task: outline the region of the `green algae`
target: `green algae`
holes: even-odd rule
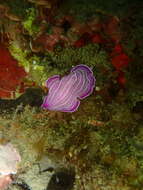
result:
[[[92,186],[89,179],[89,186],[101,187],[99,184],[103,183],[106,187],[106,183],[112,183],[112,179],[117,182],[122,180],[122,176],[128,172],[128,176],[125,181],[125,186],[129,186],[131,188],[135,186],[135,182],[130,182],[133,177],[137,176],[138,182],[136,182],[138,187],[141,186],[140,173],[143,170],[137,166],[142,164],[142,162],[138,149],[134,146],[135,140],[140,138],[140,142],[142,142],[142,137],[141,132],[138,132],[138,121],[135,120],[131,112],[126,105],[113,103],[105,108],[103,103],[99,105],[99,100],[92,97],[88,99],[88,104],[84,103],[80,105],[79,111],[71,114],[66,113],[48,112],[43,111],[39,112],[29,107],[25,108],[24,112],[18,115],[13,114],[7,118],[1,118],[1,125],[3,128],[5,136],[4,138],[8,141],[10,140],[20,151],[22,158],[21,169],[28,168],[41,159],[46,155],[55,162],[57,162],[74,167],[79,177],[76,181],[77,190],[84,179],[88,176],[93,182]],[[107,122],[102,119],[102,112],[103,106],[110,115]],[[96,107],[91,108],[89,102],[93,103],[93,99],[98,104],[98,108]],[[83,171],[87,172],[83,178]],[[100,126],[97,121],[103,122]],[[111,173],[110,179],[106,176]],[[103,180],[100,179],[100,175],[103,175]],[[110,187],[115,187],[113,183]],[[86,113],[84,116],[83,114],[86,109]],[[94,181],[95,175],[97,180]],[[98,179],[102,181],[98,183]]]
[[[26,10],[26,15],[27,13],[25,20],[24,18],[23,24],[22,22],[24,28],[28,33],[31,37],[32,36],[37,35],[35,34],[39,32],[39,28],[37,23],[37,26],[36,23],[35,23],[37,15],[36,10],[35,8],[30,8]]]
[[[135,48],[134,40],[140,40],[142,37],[142,27],[134,27],[133,33],[129,33],[131,40],[124,40],[124,47],[129,56],[133,56],[133,61],[130,63],[129,68],[125,73],[128,80],[126,89],[120,89],[115,80],[116,76],[113,73],[113,68],[110,62],[107,52],[104,47],[96,44],[89,44],[80,48],[67,47],[63,48],[58,46],[52,51],[45,51],[37,54],[32,52],[30,48],[30,41],[25,49],[15,42],[11,42],[10,50],[14,58],[18,60],[20,65],[23,65],[26,70],[31,73],[27,80],[36,81],[37,85],[42,85],[47,78],[55,74],[64,75],[69,72],[72,66],[79,64],[85,64],[91,67],[97,80],[97,87],[91,96],[81,102],[81,104],[77,112],[71,114],[38,110],[38,111],[29,106],[25,107],[24,111],[17,115],[17,109],[10,114],[6,113],[0,116],[0,142],[3,143],[10,141],[15,145],[20,152],[22,159],[19,172],[24,171],[24,172],[31,171],[30,169],[45,156],[49,157],[52,160],[66,166],[71,166],[75,168],[76,176],[75,190],[84,189],[89,190],[93,189],[108,190],[138,190],[142,189],[143,155],[143,150],[142,109],[140,112],[138,107],[134,111],[134,107],[138,105],[138,102],[143,102],[143,90],[141,81],[142,75],[142,64],[140,60],[142,53],[142,47],[134,52]],[[128,1],[126,1],[125,6],[121,9],[117,8],[124,4],[125,0],[120,1],[122,2],[113,3],[113,1],[106,2],[98,1],[92,6],[79,2],[77,7],[73,8],[70,3],[72,13],[76,13],[76,18],[84,22],[88,19],[88,13],[96,9],[96,15],[100,13],[103,16],[109,13],[122,16],[126,13]],[[26,8],[25,18],[22,23],[28,37],[28,39],[36,35],[39,30],[36,21],[36,8]],[[27,175],[27,178],[31,178],[38,174],[37,170]],[[83,9],[82,14],[79,15],[79,7]],[[137,18],[138,21],[135,26],[141,21],[142,15],[141,18]]]

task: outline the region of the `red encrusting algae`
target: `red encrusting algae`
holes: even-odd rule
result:
[[[130,59],[127,54],[123,51],[123,48],[121,44],[117,44],[117,46],[116,44],[111,54],[111,62],[118,74],[117,79],[118,84],[119,84],[123,87],[125,86],[126,82],[125,74],[124,70],[128,67],[130,60]]]
[[[5,98],[9,98],[20,84],[22,80],[26,75],[26,73],[23,67],[19,66],[17,61],[12,57],[9,51],[6,47],[1,44],[0,45],[0,97]]]

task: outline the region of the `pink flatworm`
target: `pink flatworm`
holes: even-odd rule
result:
[[[46,85],[49,90],[48,94],[44,99],[42,106],[42,108],[48,109],[49,110],[65,112],[75,112],[78,108],[80,104],[80,100],[84,99],[85,98],[91,94],[95,85],[95,78],[92,71],[88,66],[80,64],[72,68],[69,74],[61,78],[59,75],[55,75],[51,77],[46,81]]]

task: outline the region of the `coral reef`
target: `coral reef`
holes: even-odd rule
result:
[[[120,2],[111,0],[107,2],[99,0],[90,0],[88,3],[84,0],[69,0],[65,2],[58,0],[22,0],[19,4],[18,0],[10,1],[6,0],[0,3],[0,96],[0,142],[0,146],[11,142],[17,149],[21,155],[21,159],[15,179],[12,179],[9,175],[4,178],[0,178],[0,188],[4,188],[10,183],[9,189],[17,189],[22,185],[35,190],[42,190],[48,188],[51,182],[57,188],[65,188],[57,185],[54,178],[59,171],[63,174],[64,171],[74,172],[75,178],[73,181],[73,176],[67,177],[64,172],[63,178],[66,178],[73,190],[91,190],[95,189],[102,190],[141,190],[143,184],[142,180],[143,164],[143,121],[142,117],[143,113],[143,63],[142,65],[143,49],[143,31],[142,22],[143,16],[142,11],[143,3],[137,0],[135,1],[121,0]],[[77,65],[86,65],[91,68],[96,79],[96,86],[90,96],[86,99],[82,100],[82,103],[76,112],[70,113],[64,113],[57,111],[45,110],[41,107],[44,95],[48,93],[45,83],[46,79],[59,74],[63,78],[69,74],[72,67],[76,69]],[[57,175],[59,182],[61,178]]]

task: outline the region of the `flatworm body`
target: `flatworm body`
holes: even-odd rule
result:
[[[71,72],[67,75],[61,78],[60,77],[59,75],[55,75],[51,77],[46,81],[46,85],[49,90],[48,94],[45,98],[42,105],[42,108],[55,111],[68,112],[75,112],[78,108],[80,104],[80,100],[84,99],[85,98],[91,94],[95,85],[95,78],[92,71],[88,66],[84,65],[77,65],[71,69]]]

